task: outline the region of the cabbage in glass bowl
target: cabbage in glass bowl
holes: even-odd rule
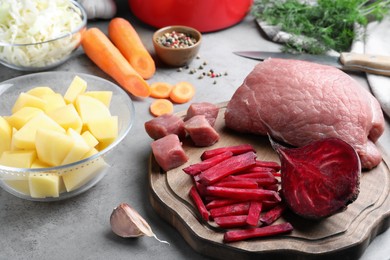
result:
[[[33,0],[29,1],[15,0],[5,0],[0,2],[0,63],[6,66],[17,70],[28,71],[41,71],[53,68],[67,61],[80,45],[82,33],[85,30],[87,22],[87,16],[85,11],[79,3],[73,0]]]

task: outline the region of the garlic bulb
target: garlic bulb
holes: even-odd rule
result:
[[[87,18],[90,19],[97,19],[95,18],[104,19],[109,19],[113,17],[116,13],[117,9],[116,4],[113,0],[79,0],[80,3],[84,8],[87,14]]]

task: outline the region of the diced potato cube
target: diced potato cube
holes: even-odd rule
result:
[[[46,86],[38,86],[36,87],[35,87],[26,92],[26,93],[40,98],[45,95],[48,94],[53,94],[55,93],[50,87]]]
[[[65,130],[57,123],[52,119],[43,113],[44,114],[39,114],[31,119],[21,128],[15,133],[13,142],[16,148],[23,149],[35,149],[36,135],[37,129],[43,128],[53,130],[59,132],[61,132],[65,134]]]
[[[63,165],[78,161],[83,158],[84,155],[91,149],[90,147],[81,135],[75,131],[71,128],[69,128],[67,132],[67,135],[71,137],[74,140],[73,145],[69,152],[64,159],[61,164]]]
[[[60,194],[67,191],[66,190],[66,189],[62,176],[59,176],[59,190]]]
[[[92,97],[84,95],[81,95],[77,97],[75,105],[76,109],[78,112],[81,118],[83,123],[85,124],[91,121],[102,118],[106,118],[111,116],[110,110],[100,101]]]
[[[18,148],[15,145],[14,137],[16,132],[18,131],[17,129],[13,127],[12,130],[12,134],[10,147],[10,151],[11,151],[22,150]]]
[[[37,155],[35,151],[36,150],[21,150],[17,151],[5,151],[1,154],[0,159],[0,165],[9,166],[7,167],[24,168],[30,168]]]
[[[4,118],[0,116],[0,155],[5,151],[10,150],[12,137],[12,128],[8,121],[4,119]]]
[[[51,111],[55,110],[62,107],[66,106],[66,103],[62,95],[58,93],[53,93],[55,94],[47,94],[42,96],[42,99],[46,101],[45,112],[47,113]]]
[[[34,117],[39,114],[41,114],[44,112],[40,109],[35,107],[24,107],[22,108],[7,118],[7,120],[13,128],[19,129],[25,125],[28,121]]]
[[[82,129],[83,125],[82,121],[78,113],[73,104],[69,104],[65,106],[49,112],[47,113],[49,117],[50,117],[66,130],[70,129],[71,128],[77,132],[80,133]]]
[[[31,168],[46,168],[51,167],[51,166],[41,161],[37,158],[36,161],[35,159],[31,166]]]
[[[47,129],[39,128],[36,132],[36,144],[35,144],[38,157],[39,160],[47,164],[52,166],[56,166],[60,165],[73,146],[74,140],[69,136],[65,133]]]
[[[4,183],[7,184],[8,187],[13,189],[17,191],[22,194],[30,196],[29,184],[28,180],[4,180]]]
[[[18,97],[12,109],[12,114],[19,110],[23,107],[34,107],[44,110],[46,105],[46,101],[38,97],[22,92]]]
[[[87,164],[83,166],[68,172],[62,175],[63,180],[66,188],[68,192],[75,190],[86,184],[103,171],[107,170],[108,166],[106,162],[100,157],[94,161]],[[102,176],[104,175],[103,173]]]
[[[118,117],[116,116],[112,116],[106,118],[96,119],[87,123],[87,126],[89,130],[95,137],[99,142],[98,146],[98,150],[101,150],[105,148],[109,145],[117,138],[118,134]]]
[[[94,148],[99,142],[95,137],[96,136],[93,136],[91,132],[87,130],[88,131],[84,131],[81,135],[87,143],[88,144],[90,148]]]
[[[98,153],[99,151],[95,148],[91,148],[84,156],[82,159],[85,159],[89,157]]]
[[[113,95],[112,91],[88,91],[83,94],[83,95],[87,95],[95,98],[99,100],[108,107],[109,107],[111,102],[112,96]]]
[[[31,168],[46,168],[51,167],[51,166],[43,162],[42,162],[38,159],[37,159],[32,163]],[[64,183],[61,176],[59,176],[59,193],[65,192],[66,190]],[[27,182],[26,180],[27,186],[29,186],[28,180]]]
[[[79,77],[80,76],[75,76],[68,88],[64,96],[65,101],[69,104],[74,102],[78,96],[78,95],[82,94],[86,91],[87,85],[86,81]]]
[[[60,176],[56,174],[52,173],[30,173],[29,176],[29,186],[31,197],[35,198],[58,197],[59,197]]]

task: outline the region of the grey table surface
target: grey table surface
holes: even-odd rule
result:
[[[152,118],[148,111],[152,98],[138,99],[133,97],[136,111],[135,124],[129,134],[115,152],[115,156],[110,172],[105,178],[90,190],[76,197],[63,201],[47,203],[32,202],[17,198],[0,189],[0,259],[173,259],[206,259],[207,257],[199,254],[190,247],[176,229],[171,226],[156,214],[148,200],[148,159],[151,151],[150,146],[151,140],[144,130],[144,122]],[[228,100],[257,62],[236,56],[231,52],[242,50],[259,50],[278,51],[280,46],[267,40],[256,25],[252,17],[248,15],[238,24],[220,31],[204,34],[199,59],[192,62],[189,68],[195,68],[204,61],[208,63],[207,67],[228,75],[217,78],[215,85],[212,78],[197,79],[197,74],[190,74],[187,69],[179,72],[175,69],[165,67],[157,61],[157,73],[147,82],[164,81],[173,83],[183,80],[193,83],[197,90],[193,102],[206,101],[216,103]],[[111,232],[109,218],[113,208],[123,201],[133,206],[149,223],[156,234],[160,239],[168,241],[170,245],[160,243],[153,238],[143,237],[136,239],[121,239]],[[52,70],[61,71],[73,71],[96,75],[109,80],[113,80],[93,64],[80,48],[71,60]],[[390,229],[374,238],[360,259],[365,260],[390,260]],[[118,1],[118,15],[130,20],[149,51],[153,54],[152,35],[155,29],[142,23],[132,15],[125,1]],[[0,82],[26,74],[0,65]],[[98,27],[107,33],[107,20],[88,21],[88,27]],[[380,141],[389,145],[389,124],[387,118],[386,131]],[[367,87],[367,83],[364,75],[353,75],[362,85]],[[175,113],[187,109],[188,104],[174,106]]]

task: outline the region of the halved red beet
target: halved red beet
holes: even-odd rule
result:
[[[344,209],[358,197],[359,191],[359,184],[361,172],[361,165],[359,157],[353,147],[344,141],[338,138],[326,138],[315,141],[305,146],[297,148],[287,148],[270,139],[273,147],[279,155],[281,162],[281,191],[286,203],[293,212],[303,217],[313,219],[320,219],[334,214]]]

